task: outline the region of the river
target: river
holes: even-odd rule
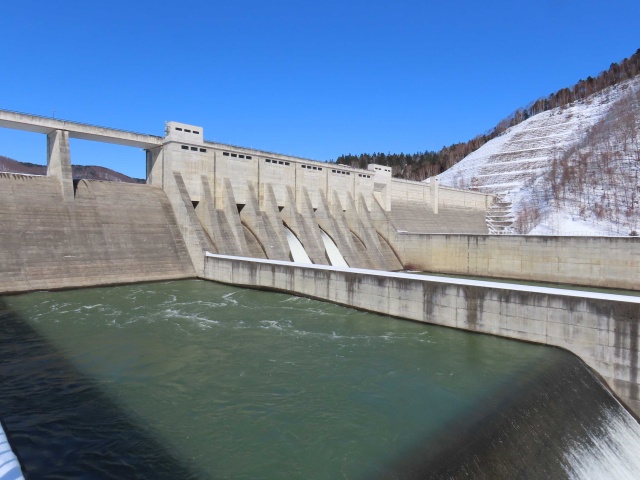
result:
[[[635,420],[577,357],[558,349],[381,316],[295,296],[242,289],[204,281],[192,280],[29,294],[0,297],[0,377],[2,381],[0,417],[27,478],[231,478],[235,479],[540,478],[636,478],[640,469],[640,428]]]

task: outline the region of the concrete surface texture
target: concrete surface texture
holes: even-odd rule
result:
[[[63,200],[60,184],[56,178],[0,174],[0,293],[47,289],[53,289],[190,277],[196,275],[171,206],[163,190],[143,185],[89,181],[82,180],[78,184],[73,201],[69,202]]]
[[[434,214],[430,206],[415,202],[405,202],[392,200],[390,213],[394,223],[399,231],[415,233],[460,233],[484,235],[488,234],[485,211],[471,208],[439,205],[438,214]]]
[[[405,264],[412,269],[443,273],[570,284],[596,287],[632,290],[640,290],[640,239],[629,237],[571,237],[464,235],[422,235],[401,233],[392,237],[392,245]]]
[[[74,196],[73,187],[73,178],[70,157],[69,136],[67,131],[55,130],[47,135],[47,176],[56,179],[60,186],[62,195],[64,201],[68,202],[72,201]]]
[[[577,355],[602,376],[612,389],[636,414],[640,414],[640,386],[638,377],[640,297],[616,295],[497,283],[421,276],[403,273],[309,265],[208,254],[205,265],[204,278],[230,284],[293,293],[378,313],[429,323],[565,348]]]

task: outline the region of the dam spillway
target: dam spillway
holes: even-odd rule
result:
[[[560,350],[378,316],[304,298],[248,290],[200,281],[182,281],[58,292],[40,292],[2,298],[1,318],[6,331],[0,346],[5,392],[0,400],[7,427],[27,475],[56,474],[64,477],[101,472],[104,477],[153,478],[349,478],[424,478],[427,471],[435,478],[512,478],[517,472],[529,477],[592,478],[596,467],[624,480],[637,471],[638,424],[577,358]],[[53,431],[61,438],[55,455],[43,455],[40,446],[49,443]],[[95,411],[105,412],[96,423]],[[17,361],[21,370],[7,368]]]
[[[447,280],[430,280],[428,288],[398,274],[384,273],[403,268],[466,275],[639,290],[640,242],[632,238],[565,238],[486,235],[485,215],[492,196],[438,186],[437,178],[428,184],[393,179],[389,167],[373,164],[362,170],[263,151],[205,141],[202,127],[168,121],[164,138],[0,111],[0,126],[36,131],[47,135],[47,177],[0,173],[0,294],[176,279],[199,278],[305,295],[358,308],[455,328],[560,346],[577,354],[599,374],[632,411],[640,412],[638,305],[619,298],[596,299],[583,293],[550,295],[511,285],[477,288]],[[69,137],[134,145],[146,150],[147,186],[72,179]],[[295,264],[292,248],[299,248],[307,255]],[[170,460],[171,467],[182,471],[183,466]]]

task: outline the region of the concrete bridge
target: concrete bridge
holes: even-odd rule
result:
[[[0,127],[50,135],[57,131],[67,132],[70,138],[74,138],[148,149],[162,145],[163,138],[161,137],[133,132],[52,118],[4,110],[0,110]]]
[[[440,187],[435,177],[429,184],[393,179],[389,167],[372,164],[365,170],[246,148],[206,141],[202,127],[169,121],[161,137],[0,110],[0,126],[47,134],[47,177],[0,174],[0,293],[180,278],[206,278],[254,287],[284,290],[410,319],[559,346],[579,354],[631,408],[640,413],[640,380],[638,376],[640,303],[627,296],[600,298],[582,293],[567,294],[532,291],[533,287],[458,285],[454,281],[397,277],[385,272],[407,268],[434,272],[612,288],[640,291],[640,240],[627,238],[488,236],[485,215],[494,197],[479,193]],[[147,186],[72,179],[70,137],[142,148],[146,151]],[[298,248],[304,250],[309,266],[300,265]]]

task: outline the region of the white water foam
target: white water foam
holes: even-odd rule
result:
[[[238,305],[237,299],[236,301],[233,297],[233,295],[238,292],[230,292],[230,293],[223,295],[222,298],[226,301],[234,305]]]
[[[93,305],[83,305],[81,308],[90,310],[95,308],[100,307],[103,305],[101,304],[97,304]]]
[[[325,249],[330,261],[332,266],[349,267],[349,266],[340,252],[337,246],[329,236],[321,229],[321,234]]]
[[[291,230],[285,226],[285,232],[286,236],[289,246],[292,257],[294,262],[298,263],[309,264],[313,263],[308,255],[305,250],[303,245]]]
[[[565,457],[566,470],[569,478],[577,480],[598,479],[607,480],[611,479],[622,480],[634,480],[640,478],[640,424],[629,414],[621,408],[607,411],[605,423],[601,432],[591,433],[588,440],[570,448]]]
[[[200,326],[206,328],[211,328],[211,325],[218,324],[221,322],[193,313],[187,313],[171,308],[164,310],[163,315],[166,318],[171,318],[183,320],[188,320],[198,324]]]

